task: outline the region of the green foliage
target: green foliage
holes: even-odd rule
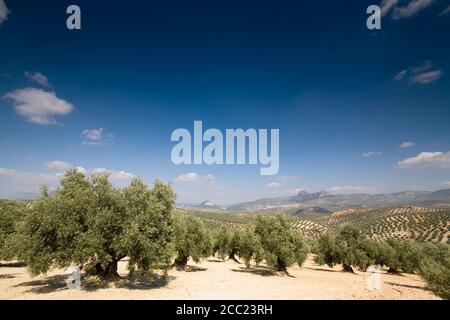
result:
[[[243,259],[245,263],[247,268],[250,268],[250,263],[253,259],[257,265],[263,260],[263,255],[264,255],[259,238],[255,234],[252,230],[247,229],[240,232],[239,257]]]
[[[238,262],[238,260],[235,255],[239,255],[241,242],[241,232],[240,230],[236,230],[231,232],[231,236],[230,238],[228,252],[229,250],[229,259],[231,259],[237,262]]]
[[[318,238],[317,245],[314,249],[313,253],[317,254],[314,259],[316,263],[321,265],[325,264],[329,266],[329,267],[333,267],[336,263],[339,263],[339,261],[336,244],[336,237],[332,234],[326,233]]]
[[[450,246],[446,244],[438,244],[426,243],[421,245],[421,255],[418,270],[418,272],[426,282],[426,288],[444,299],[450,299]]]
[[[130,186],[121,190],[112,186],[105,175],[98,175],[88,179],[81,173],[75,170],[68,170],[61,182],[62,187],[51,196],[45,196],[35,202],[23,222],[18,225],[18,232],[12,239],[12,245],[17,256],[26,262],[32,274],[46,273],[51,267],[67,267],[74,263],[87,272],[104,277],[117,276],[117,262],[126,256],[130,256],[130,268],[146,272],[157,265],[169,265],[172,224],[171,212],[175,197],[170,187],[158,181],[154,183],[154,188],[150,190],[142,181],[135,179]]]
[[[232,235],[232,233],[225,227],[221,227],[214,231],[214,237],[213,254],[217,254],[219,258],[223,260],[228,257],[229,257],[230,251],[230,246]]]
[[[375,263],[382,266],[386,266],[389,268],[389,272],[398,272],[401,268],[401,263],[399,260],[398,253],[395,247],[391,246],[388,242],[384,241],[378,244],[378,254],[375,260]]]
[[[383,244],[384,250],[383,255],[380,264],[389,267],[389,272],[395,272],[402,271],[408,273],[413,273],[419,269],[419,265],[421,258],[421,250],[419,246],[411,241],[408,241],[396,239],[388,239],[384,245]]]
[[[186,216],[184,217],[180,217],[176,219],[174,227],[175,245],[176,254],[175,265],[179,268],[183,269],[186,267],[189,257],[195,262],[198,263],[203,258],[208,257],[211,253],[212,247],[210,234],[203,224],[198,218],[190,216]]]
[[[306,243],[300,235],[293,229],[289,220],[283,215],[279,214],[274,217],[268,217],[258,216],[255,229],[255,234],[259,237],[264,254],[264,257],[269,267],[273,270],[282,271],[286,272],[288,267],[293,265],[295,263],[302,265],[306,259],[308,250]]]
[[[374,263],[374,258],[376,255],[376,246],[360,232],[360,230],[350,226],[343,227],[336,236],[329,234],[325,234],[319,237],[315,260],[319,264],[326,264],[332,268],[335,264],[342,264],[344,271],[353,272],[352,265],[362,271],[366,271],[367,267]]]
[[[8,242],[9,238],[13,236],[15,232],[16,228],[16,224],[22,220],[24,216],[25,208],[25,202],[16,201],[2,200],[0,202],[0,260],[8,260],[14,258],[11,253],[8,247]]]

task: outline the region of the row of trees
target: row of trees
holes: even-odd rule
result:
[[[310,251],[315,254],[315,262],[319,264],[342,265],[344,271],[353,272],[353,268],[364,271],[371,265],[376,264],[386,266],[390,272],[415,272],[421,274],[431,289],[442,297],[449,298],[450,276],[450,254],[448,245],[420,244],[393,239],[383,242],[372,241],[355,228],[347,226],[335,234],[325,233],[309,244],[292,228],[290,220],[282,215],[258,217],[254,230],[249,229],[232,231],[224,227],[209,231],[199,219],[192,216],[172,216],[175,195],[169,185],[156,181],[151,189],[139,179],[133,180],[129,186],[121,189],[113,186],[105,175],[99,175],[88,178],[76,170],[68,170],[61,182],[61,187],[51,196],[45,188],[42,197],[25,210],[23,204],[7,203],[0,206],[0,259],[18,259],[24,261],[32,274],[43,274],[53,267],[63,268],[76,264],[86,273],[106,278],[118,277],[117,268],[119,261],[128,256],[130,270],[145,274],[156,268],[167,271],[171,265],[181,269],[185,269],[190,258],[195,262],[212,255],[225,259],[242,260],[249,269],[252,261],[257,264],[264,261],[271,270],[287,273],[287,268],[295,264],[302,265]]]
[[[61,186],[51,197],[45,189],[43,195],[39,200],[34,201],[24,217],[16,223],[14,232],[5,235],[0,255],[5,259],[15,258],[24,261],[33,275],[44,273],[53,267],[65,268],[77,264],[86,274],[94,274],[104,278],[118,277],[117,269],[118,261],[129,256],[131,270],[137,269],[144,274],[154,268],[168,266],[172,258],[171,254],[172,230],[173,219],[171,214],[175,195],[169,186],[157,180],[151,190],[140,180],[134,179],[128,187],[122,189],[116,188],[109,182],[106,175],[97,175],[89,179],[83,174],[75,170],[68,170],[61,182]]]
[[[116,188],[108,180],[107,175],[98,175],[88,178],[82,173],[75,170],[68,170],[61,182],[61,187],[50,195],[47,188],[42,188],[42,197],[32,203],[30,208],[25,209],[23,205],[1,207],[0,218],[0,259],[18,259],[24,261],[33,275],[45,273],[53,267],[65,268],[75,264],[87,274],[95,275],[105,278],[117,277],[118,262],[125,257],[129,258],[130,271],[138,271],[145,274],[155,268],[168,269],[174,259],[173,265],[181,269],[186,268],[189,258],[196,262],[205,257],[216,254],[222,258],[241,259],[249,266],[252,260],[259,262],[264,259],[273,270],[283,271],[297,261],[300,265],[306,259],[307,249],[304,240],[292,229],[288,220],[283,216],[259,218],[254,232],[249,230],[233,232],[224,228],[211,232],[207,230],[199,219],[191,216],[173,216],[172,211],[175,199],[175,195],[169,185],[156,181],[151,189],[139,179],[133,180],[129,186],[124,188]]]
[[[249,229],[232,231],[224,227],[219,228],[209,232],[198,218],[190,216],[180,217],[176,219],[174,236],[176,252],[175,265],[179,268],[185,268],[190,257],[194,262],[198,262],[203,258],[211,256],[217,256],[222,259],[231,259],[237,262],[242,259],[248,269],[252,260],[257,264],[264,260],[272,270],[286,272],[288,267],[296,263],[302,265],[308,254],[307,244],[299,234],[294,231],[287,218],[281,215],[273,217],[258,217],[255,232]]]
[[[326,264],[331,267],[338,264],[342,265],[344,271],[353,272],[353,266],[361,271],[365,271],[371,265],[378,265],[387,267],[389,273],[397,273],[401,272],[410,273],[417,273],[421,275],[426,282],[429,289],[438,295],[446,299],[450,299],[450,246],[445,244],[421,243],[417,243],[410,241],[395,239],[388,239],[387,241],[377,242],[371,240],[366,237],[357,229],[353,227],[346,226],[336,234],[332,234],[328,233],[323,235],[317,240],[313,246],[312,252],[315,253],[315,262],[319,264]]]

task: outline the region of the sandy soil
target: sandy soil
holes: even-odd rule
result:
[[[87,280],[82,280],[82,290],[68,289],[65,282],[71,272],[67,270],[54,270],[46,275],[34,278],[30,277],[24,266],[18,263],[0,263],[0,299],[440,299],[431,293],[423,289],[424,283],[416,274],[391,275],[381,271],[381,290],[369,290],[367,284],[372,272],[350,274],[341,272],[339,267],[333,268],[315,265],[310,257],[302,268],[294,267],[289,269],[289,275],[271,273],[263,266],[246,270],[244,265],[231,261],[223,262],[215,258],[210,258],[199,264],[190,263],[191,271],[183,271],[171,270],[169,282],[164,282],[157,275],[152,283],[141,279],[127,277],[126,261],[121,262],[119,268],[124,280],[106,286]]]

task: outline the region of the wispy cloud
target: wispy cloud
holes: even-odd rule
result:
[[[110,133],[104,133],[104,129],[103,128],[100,128],[96,129],[86,129],[82,131],[82,136],[84,137],[83,144],[86,145],[100,145],[106,141],[111,141],[114,137],[114,135]]]
[[[413,84],[428,84],[433,82],[439,79],[443,76],[444,73],[440,70],[435,70],[433,71],[426,72],[419,74],[415,75],[410,78],[410,83]]]
[[[397,147],[402,148],[408,148],[413,147],[417,144],[414,142],[410,141],[406,141],[404,142],[403,142]]]
[[[334,193],[358,193],[365,192],[369,190],[369,188],[361,186],[351,186],[347,185],[349,186],[334,186],[327,189],[326,190],[327,192]]]
[[[416,156],[405,159],[398,162],[398,166],[403,169],[408,168],[438,168],[436,169],[443,168],[450,168],[450,151],[448,152],[424,152],[420,153]]]
[[[450,5],[446,7],[439,15],[440,16],[446,15],[446,14],[450,13]]]
[[[17,170],[15,169],[0,167],[0,177],[7,178],[13,181],[13,183],[24,185],[33,185],[37,187],[42,184],[46,184],[53,185],[58,182],[58,181],[62,175],[59,173],[48,174]]]
[[[57,160],[53,161],[50,161],[45,164],[49,169],[62,170],[68,169],[69,168],[73,166],[69,163],[63,161]]]
[[[216,182],[216,178],[214,176],[210,174],[202,176],[197,173],[193,172],[191,172],[175,177],[175,181],[181,183],[202,183],[213,184]]]
[[[395,7],[393,14],[393,19],[399,19],[403,18],[412,17],[432,4],[435,0],[411,0],[407,5],[403,6],[399,6]]]
[[[33,82],[35,82],[45,87],[50,87],[50,84],[47,77],[43,74],[39,72],[35,72],[33,73],[26,71],[24,73],[27,79]]]
[[[399,72],[398,73],[394,78],[395,80],[399,81],[404,79],[407,75],[409,71],[409,69],[404,69],[406,70],[403,70]]]
[[[384,16],[390,12],[395,6],[398,2],[398,0],[383,0],[380,4],[381,15]]]
[[[72,112],[74,108],[72,104],[56,96],[55,92],[49,92],[34,88],[23,88],[25,89],[20,89],[7,93],[3,98],[12,100],[16,113],[32,123],[43,125],[55,125],[59,123],[55,119],[56,116],[64,116]]]
[[[382,155],[382,152],[378,151],[368,151],[370,152],[366,152],[362,153],[362,156],[365,157],[369,157]]]
[[[104,168],[96,168],[92,170],[91,170],[90,174],[92,175],[105,174],[109,176],[109,178],[112,182],[116,182],[129,181],[136,177],[137,176],[129,172],[121,170],[112,170]]]
[[[7,7],[4,1],[2,0],[0,0],[0,25],[7,20],[8,16],[8,15],[10,12],[10,11]]]
[[[433,82],[441,78],[444,74],[443,70],[435,69],[431,60],[426,60],[421,65],[417,66],[412,66],[399,72],[394,76],[394,80],[399,81],[403,81],[401,80],[408,79],[408,84],[428,84]]]
[[[411,0],[405,5],[401,6],[399,0],[384,0],[380,2],[381,15],[386,17],[390,12],[392,19],[397,20],[399,19],[411,17],[417,14],[421,11],[430,6],[435,0]],[[402,1],[403,4],[406,1]]]
[[[60,180],[64,175],[64,171],[68,168],[66,166],[73,167],[80,172],[87,175],[102,174],[109,174],[109,179],[114,185],[121,186],[127,185],[132,179],[136,177],[134,174],[121,170],[113,170],[102,168],[97,168],[89,170],[79,166],[74,166],[68,163],[61,161],[52,161],[47,163],[47,166],[53,170],[57,170],[56,172],[46,173],[26,171],[9,168],[0,167],[0,181],[5,181],[8,188],[0,188],[0,196],[13,196],[24,193],[36,194],[39,186],[46,185],[53,189],[57,188]]]
[[[272,183],[268,183],[266,186],[270,188],[277,188],[281,186],[281,183],[277,182],[270,182]]]

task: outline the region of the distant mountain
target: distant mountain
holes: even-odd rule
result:
[[[242,203],[227,207],[228,210],[265,211],[292,211],[296,208],[304,209],[313,207],[320,208],[327,210],[336,210],[344,208],[357,207],[381,207],[405,205],[422,205],[442,207],[450,207],[450,189],[445,189],[432,192],[428,191],[409,191],[386,194],[366,194],[362,193],[333,195],[323,191],[321,192],[309,193],[305,191],[300,191],[297,195],[283,197],[259,199],[255,201]]]
[[[218,206],[217,206],[212,202],[208,200],[205,201],[204,201],[199,205],[195,206],[196,209],[213,210],[224,210],[224,209]]]

